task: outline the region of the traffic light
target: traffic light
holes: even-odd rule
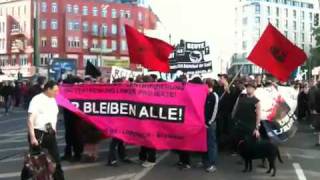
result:
[[[315,27],[319,26],[319,15],[320,14],[316,13],[314,19],[314,25]]]

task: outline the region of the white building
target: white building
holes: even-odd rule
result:
[[[310,49],[315,45],[315,41],[312,35],[312,31],[315,26],[315,17],[319,15],[319,4],[318,0],[237,0],[235,11],[235,53],[232,59],[231,72],[234,73],[238,71],[242,64],[246,64],[242,70],[243,74],[262,74],[262,69],[254,65],[245,58],[247,57],[265,29],[269,22],[271,23],[282,32],[285,36],[302,49],[309,55]]]

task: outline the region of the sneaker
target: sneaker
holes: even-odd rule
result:
[[[176,163],[175,166],[179,166],[179,167],[183,166],[183,163],[180,161]]]
[[[111,161],[110,160],[107,164],[107,166],[112,166],[116,167],[117,165],[117,161],[115,160]]]
[[[146,168],[150,168],[153,167],[156,163],[145,161],[147,162],[145,162],[141,165]]]
[[[211,173],[213,173],[218,170],[217,169],[215,166],[211,166],[207,168],[206,167],[206,172]]]
[[[192,167],[188,164],[184,164],[179,168],[182,170],[192,169],[190,168]]]

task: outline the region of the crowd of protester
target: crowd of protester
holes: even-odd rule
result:
[[[277,82],[271,79],[267,80],[261,76],[251,77],[253,76],[237,77],[230,86],[231,78],[224,74],[220,74],[218,80],[210,79],[203,79],[196,77],[189,80],[184,74],[177,78],[175,82],[202,84],[206,84],[210,90],[206,100],[205,112],[205,116],[207,131],[207,141],[208,151],[201,154],[202,159],[198,165],[204,167],[205,171],[210,172],[215,172],[218,159],[218,152],[223,151],[227,151],[232,153],[237,151],[237,145],[240,140],[250,137],[257,139],[269,139],[264,129],[260,124],[260,103],[254,94],[256,88],[262,87],[284,85],[293,87],[299,92],[296,111],[297,119],[301,122],[309,123],[316,131],[320,130],[319,116],[320,112],[320,83],[314,80],[306,81],[295,81],[285,84]],[[93,126],[87,123],[68,110],[62,109],[65,127],[65,137],[66,145],[62,160],[74,162],[80,161],[87,162],[95,162],[98,158],[98,145],[105,137]],[[7,115],[12,108],[19,107],[27,109],[29,103],[33,96],[41,92],[46,78],[40,77],[34,84],[26,81],[18,82],[6,82],[0,83],[0,93],[5,114]],[[119,166],[119,161],[132,164],[132,160],[127,155],[125,143],[121,139],[112,138],[109,147],[109,152],[106,164],[109,166]],[[104,78],[100,78],[94,79],[90,77],[81,78],[70,75],[67,78],[58,82],[60,84],[108,84],[110,79]],[[140,147],[139,159],[143,167],[151,167],[155,165],[157,152],[154,148]],[[149,75],[145,76],[138,76],[134,79],[116,79],[112,83],[140,83],[165,82],[165,80],[159,78],[155,75]],[[192,167],[191,157],[195,154],[200,153],[181,151],[176,150],[178,159],[177,166],[182,169],[188,169]],[[316,144],[320,146],[320,132]]]

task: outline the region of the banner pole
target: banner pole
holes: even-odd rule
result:
[[[242,64],[239,70],[233,78],[229,85],[228,84],[228,88],[229,90],[232,84],[233,84],[236,79],[240,74],[241,73],[244,66],[244,64]],[[224,97],[227,91],[225,90],[224,92],[219,99],[220,100]]]

